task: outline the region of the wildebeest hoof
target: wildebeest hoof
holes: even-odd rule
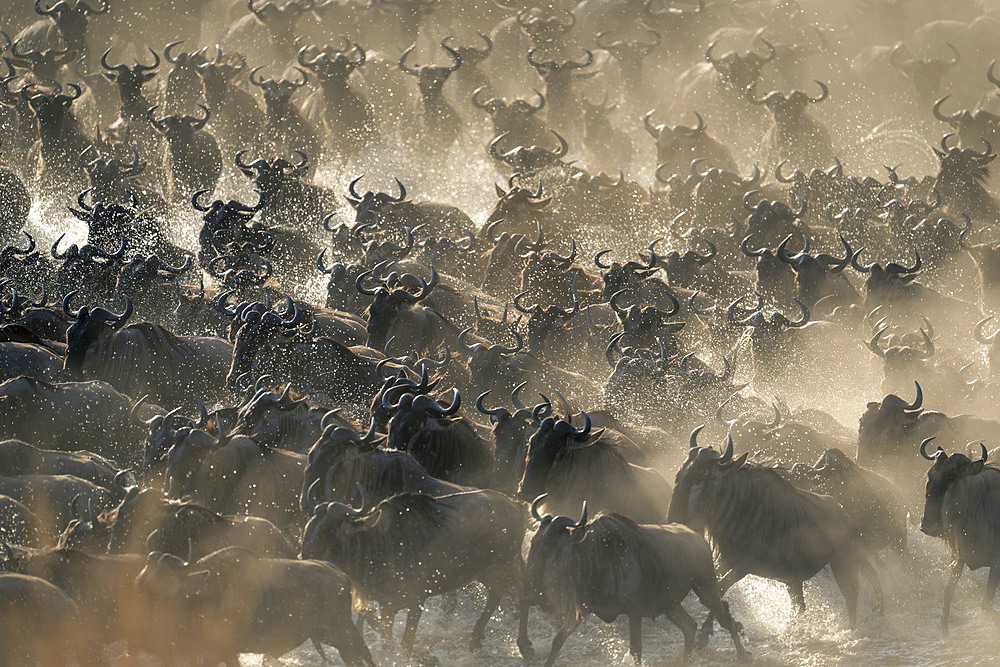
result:
[[[482,646],[482,637],[477,636],[473,636],[470,641],[469,646],[469,650],[474,651],[480,649]]]
[[[532,662],[536,657],[536,653],[532,645],[528,644],[528,645],[519,647],[520,654],[525,662]]]
[[[714,628],[710,625],[704,624],[699,630],[696,637],[695,648],[699,650],[707,646],[709,640],[713,633]]]

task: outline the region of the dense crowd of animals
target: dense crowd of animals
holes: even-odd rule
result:
[[[531,660],[542,611],[555,625],[547,666],[589,613],[608,623],[627,616],[629,652],[642,661],[643,620],[664,616],[681,631],[683,655],[705,646],[717,622],[732,638],[732,660],[750,660],[752,645],[724,594],[750,574],[785,584],[794,609],[806,609],[805,583],[827,567],[846,602],[847,626],[859,623],[859,596],[883,597],[882,556],[907,553],[907,515],[948,545],[955,561],[944,591],[943,632],[963,569],[990,568],[982,607],[991,613],[1000,575],[1000,469],[989,464],[1000,427],[1000,200],[988,176],[1000,138],[999,15],[977,0],[870,0],[848,5],[790,0],[561,0],[535,4],[442,0],[146,0],[17,0],[4,7],[0,125],[0,664],[102,664],[147,655],[171,665],[236,665],[242,652],[282,656],[309,641],[325,662],[329,646],[349,665],[375,665],[369,644],[391,641],[396,612],[407,611],[401,653],[411,656],[426,602],[478,583],[482,605],[468,646],[476,654],[503,604],[517,609],[517,651]]]

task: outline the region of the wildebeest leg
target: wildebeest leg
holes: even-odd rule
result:
[[[799,614],[803,613],[806,609],[803,590],[803,583],[801,582],[786,582],[786,586],[788,590],[793,606]]]
[[[667,618],[676,626],[681,630],[684,637],[684,654],[687,655],[693,650],[698,627],[696,622],[683,608],[679,603],[666,612]]]
[[[320,641],[314,638],[310,640],[314,648],[320,657],[322,664],[329,664],[329,660],[327,657]]]
[[[519,628],[517,642],[520,654],[525,661],[531,660],[536,655],[528,635],[528,624],[531,606],[523,596],[519,603]]]
[[[477,621],[474,627],[470,644],[470,650],[476,650],[481,647],[486,625],[499,606],[502,596],[501,592],[494,587],[488,588],[487,599],[484,608]]]
[[[884,593],[877,573],[872,565],[865,558],[861,558],[859,563],[860,573],[863,578],[869,583],[877,597],[877,608],[879,613],[882,613],[884,602]]]
[[[551,667],[554,663],[561,649],[565,642],[579,624],[582,618],[578,618],[571,623],[568,627],[566,626],[561,627],[553,639],[548,657],[547,658],[544,667]]]
[[[941,621],[941,629],[943,634],[947,635],[949,631],[949,620],[950,610],[956,588],[959,580],[964,570],[965,564],[962,559],[957,559],[952,565],[952,569],[950,578],[945,590],[942,616]]]
[[[746,567],[737,564],[718,581],[718,593],[720,600],[728,589],[737,583],[748,574]],[[714,630],[715,612],[712,606],[706,605],[710,610],[708,616],[698,632],[696,648],[703,648],[707,643]],[[701,598],[701,592],[698,597]]]
[[[738,656],[741,660],[750,656],[743,647],[739,634],[743,631],[742,625],[731,616],[729,605],[721,598],[725,590],[722,586],[722,581],[717,586],[714,582],[700,583],[693,586],[693,590],[703,605],[709,609],[710,614],[709,618],[718,617],[721,626],[729,632]],[[704,644],[700,644],[696,647],[701,648]]]
[[[416,632],[423,610],[421,605],[417,605],[409,608],[407,612],[406,622],[402,642],[402,647],[407,655],[411,654],[415,639]]]
[[[1000,564],[995,562],[991,565],[987,585],[981,603],[982,610],[987,611],[992,617],[997,618],[997,612],[994,608],[994,599],[996,594],[997,588],[1000,583]]]
[[[642,616],[638,614],[629,614],[629,645],[630,653],[635,663],[638,665],[642,663],[642,649],[641,645],[642,633]]]
[[[859,582],[859,567],[856,554],[852,552],[840,552],[834,554],[830,562],[831,571],[841,592],[844,597],[849,619],[849,626],[852,630],[856,627],[857,613],[857,605]]]

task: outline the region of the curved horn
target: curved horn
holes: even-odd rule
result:
[[[926,451],[926,446],[931,442],[937,438],[935,437],[928,437],[921,442],[919,449],[921,456],[927,460],[931,461],[935,461],[937,458],[937,454],[933,456],[928,455]],[[940,446],[938,449],[939,453],[941,451]]]

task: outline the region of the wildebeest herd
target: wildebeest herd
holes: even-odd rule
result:
[[[944,634],[963,570],[990,568],[981,607],[992,621],[1000,570],[1000,469],[990,463],[1000,426],[1000,198],[988,171],[1000,141],[1000,11],[981,0],[867,0],[845,4],[805,0],[496,0],[13,0],[3,8],[0,121],[0,665],[100,664],[237,665],[241,654],[338,656],[348,665],[439,660],[417,632],[429,601],[441,614],[423,622],[469,638],[461,660],[488,664],[499,654],[534,659],[533,641],[551,635],[547,666],[590,613],[607,623],[626,617],[630,659],[674,660],[706,647],[718,622],[733,644],[715,639],[714,659],[750,661],[760,633],[727,591],[749,575],[785,585],[793,614],[807,610],[805,583],[827,569],[847,608],[839,623],[852,631],[881,614],[896,594],[889,568],[917,571],[913,539],[941,538],[954,560],[950,576],[932,579]],[[643,622],[663,616],[670,622],[668,650],[643,653]],[[407,612],[398,644],[392,630],[399,611]],[[471,632],[458,608],[475,603]]]

